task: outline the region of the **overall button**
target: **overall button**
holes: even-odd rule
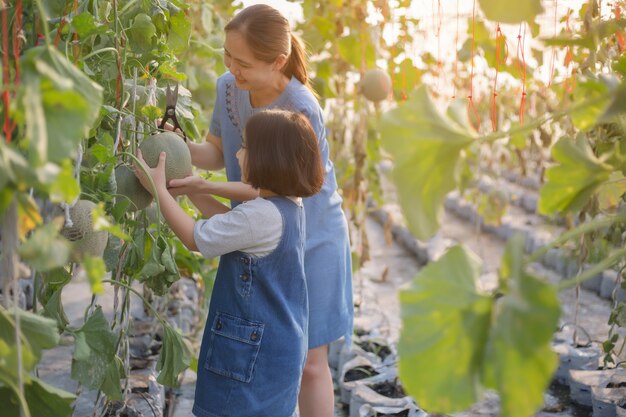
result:
[[[244,273],[245,274],[241,274],[240,277],[242,281],[247,282],[249,279],[250,278],[248,274]]]
[[[256,341],[258,337],[257,333],[256,332],[255,330],[251,335],[250,338],[252,341]]]
[[[216,323],[216,328],[217,330],[221,330],[222,328],[222,322],[218,320],[217,325]]]

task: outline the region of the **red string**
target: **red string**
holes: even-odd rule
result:
[[[64,10],[63,15],[61,18],[59,26],[57,29],[57,32],[55,37],[54,42],[55,47],[58,47],[58,45],[61,39],[61,33],[65,25],[68,21],[66,17],[68,13],[70,5],[71,4],[67,4]]]
[[[475,36],[475,16],[476,0],[473,0],[472,25],[472,44],[471,65],[470,82],[468,100],[468,117],[472,126],[476,131],[480,131],[480,119],[476,110],[473,100],[473,85],[474,63]],[[476,125],[474,124],[474,120],[472,120],[472,114],[476,121]]]
[[[550,65],[550,71],[548,87],[550,87],[553,81],[555,67],[556,51],[556,47],[552,47],[552,53]],[[557,34],[557,14],[558,0],[554,0],[554,5],[555,9],[554,14],[554,35],[556,38]]]
[[[497,82],[500,64],[505,65],[508,58],[508,46],[505,38],[498,22],[496,32],[495,46],[496,50],[495,67],[495,74],[493,88],[492,106],[491,115],[492,128],[494,132],[497,130]],[[500,51],[503,46],[505,50],[504,60],[500,55]]]
[[[437,25],[436,29],[437,45],[437,60],[438,82],[438,89],[440,89],[442,80],[443,79],[445,85],[445,74],[443,70],[443,66],[441,56],[441,35],[440,37],[441,31],[442,22],[441,5],[441,0],[438,0],[437,13]]]
[[[4,90],[2,93],[2,97],[4,105],[5,113],[3,128],[4,133],[7,143],[11,143],[11,137],[12,133],[11,124],[9,117],[9,93],[8,89],[9,83],[9,53],[8,30],[7,5],[2,10],[2,27],[3,67],[3,76]]]
[[[626,49],[626,42],[624,39],[621,29],[616,30],[616,40],[617,40],[620,51],[620,53],[623,53]],[[620,5],[616,3],[615,6],[615,17],[618,22],[621,18],[621,12]]]
[[[527,94],[526,91],[526,68],[525,53],[524,51],[525,47],[526,27],[526,23],[521,23],[518,34],[518,42],[517,53],[518,67],[520,71],[520,75],[522,84],[522,91],[520,103],[519,113],[520,125],[523,125],[524,121],[525,99]],[[523,36],[522,33],[522,25],[524,27]]]
[[[19,59],[21,48],[21,33],[23,26],[22,0],[17,0],[16,3],[15,21],[14,28],[14,37],[13,50],[15,65],[15,84],[17,85],[20,80],[20,74]]]
[[[566,68],[570,73],[569,77],[565,80],[564,85],[565,90],[568,94],[572,94],[576,85],[576,73],[574,69],[574,62],[571,48],[569,45],[566,50],[566,54],[564,63]],[[566,31],[570,34],[571,30],[569,24],[569,19],[571,10],[569,8],[566,17]]]

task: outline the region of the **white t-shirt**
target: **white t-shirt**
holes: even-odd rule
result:
[[[227,213],[215,215],[211,218],[197,221],[194,230],[194,238],[199,251],[208,259],[238,250],[259,257],[266,256],[277,247],[281,239],[283,226],[282,217],[278,208],[270,201],[260,197],[253,200],[242,203]],[[302,205],[301,199],[293,199],[297,204]]]

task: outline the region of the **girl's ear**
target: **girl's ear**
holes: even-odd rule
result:
[[[276,59],[274,63],[274,70],[282,70],[285,65],[286,65],[287,61],[287,56],[284,54],[280,54]]]

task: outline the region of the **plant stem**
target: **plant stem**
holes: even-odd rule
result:
[[[148,307],[163,326],[166,326],[167,324],[160,316],[151,304],[136,290],[129,285],[125,283],[113,280],[102,280],[102,283],[108,283],[114,285],[119,285],[127,289],[132,292],[142,300],[144,304]]]
[[[602,261],[594,265],[594,266],[577,276],[560,282],[557,286],[558,290],[561,290],[573,287],[589,279],[612,266],[625,256],[626,256],[626,248],[622,248],[614,252]]]
[[[543,256],[548,250],[582,234],[586,233],[609,226],[614,223],[626,220],[626,213],[620,213],[620,214],[610,217],[592,220],[591,222],[585,223],[563,234],[556,239],[532,253],[527,260],[529,263],[537,260]]]

